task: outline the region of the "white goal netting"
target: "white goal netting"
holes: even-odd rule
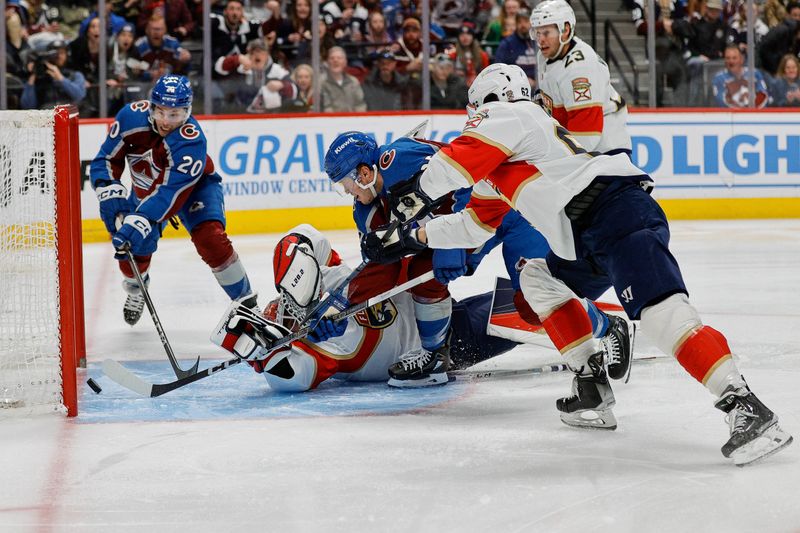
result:
[[[56,214],[54,114],[50,111],[0,112],[0,418],[6,413],[29,413],[63,410],[59,324],[59,292]]]

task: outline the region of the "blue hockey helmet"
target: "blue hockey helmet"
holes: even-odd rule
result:
[[[171,75],[163,75],[155,84],[151,92],[150,101],[151,105],[157,105],[165,107],[178,108],[186,107],[191,108],[193,97],[190,81],[185,76]]]
[[[338,135],[329,148],[324,159],[324,169],[328,176],[334,183],[338,183],[345,178],[355,178],[359,164],[372,165],[376,163],[378,155],[378,145],[374,139],[361,132],[355,131],[349,131]]]

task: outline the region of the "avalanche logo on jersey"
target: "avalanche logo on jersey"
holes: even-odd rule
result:
[[[381,170],[387,170],[394,160],[396,155],[396,149],[392,149],[385,152],[380,156],[379,162],[379,166]]]
[[[148,149],[144,154],[129,154],[126,156],[131,173],[132,180],[135,187],[144,190],[149,190],[152,185],[161,175],[162,170],[155,164],[152,149]]]
[[[385,329],[393,324],[398,314],[397,308],[391,300],[387,300],[378,303],[356,314],[355,319],[357,323],[364,327],[374,329]]]
[[[577,78],[572,80],[571,85],[572,83],[574,102],[584,101],[591,101],[592,98],[591,93],[591,84],[588,78],[581,77],[583,78]]]

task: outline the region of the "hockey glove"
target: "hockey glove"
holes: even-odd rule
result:
[[[322,318],[311,332],[307,336],[308,340],[316,344],[323,342],[331,338],[340,336],[344,334],[347,327],[347,319],[336,321],[326,318]]]
[[[120,260],[126,259],[124,251],[128,249],[135,255],[142,256],[153,254],[157,246],[157,238],[154,237],[152,223],[146,218],[137,214],[129,214],[124,217],[123,223],[119,230],[115,233],[112,239],[112,244],[118,252],[115,257]]]
[[[395,262],[408,255],[413,255],[427,248],[427,245],[419,241],[417,234],[418,228],[409,224],[399,226],[387,235],[390,226],[384,226],[363,236],[361,242],[362,253],[368,260],[379,263],[386,264]]]
[[[100,216],[109,233],[113,234],[116,232],[115,221],[120,213],[123,217],[133,210],[133,207],[128,199],[128,191],[124,185],[116,181],[102,185],[96,186],[95,192],[99,201]]]
[[[406,223],[415,220],[420,220],[429,214],[436,208],[438,203],[433,201],[430,197],[421,190],[418,185],[422,170],[409,179],[395,185],[388,191],[389,195],[390,208],[392,212],[401,222]]]
[[[435,249],[432,260],[434,276],[437,281],[444,285],[462,276],[467,272],[466,259],[466,251],[463,249]]]
[[[231,305],[216,327],[210,338],[212,342],[224,348],[243,360],[252,361],[266,359],[272,352],[271,347],[279,341],[292,333],[280,324],[264,319],[249,309],[243,306],[241,302],[235,301]]]

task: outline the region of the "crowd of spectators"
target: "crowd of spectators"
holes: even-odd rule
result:
[[[208,89],[216,113],[306,112],[313,107],[313,77],[320,76],[320,107],[324,112],[419,109],[422,102],[423,45],[420,0],[321,0],[319,21],[321,72],[314,72],[311,65],[311,0],[213,0],[210,14],[212,86],[202,86],[202,2],[198,0],[108,0],[107,113],[112,114],[128,102],[145,97],[152,83],[165,72],[189,75],[200,93]],[[6,47],[8,99],[10,108],[42,108],[65,102],[78,104],[83,116],[98,116],[98,67],[101,30],[95,4],[89,0],[48,0],[8,0],[6,12]],[[657,44],[658,101],[677,105],[746,107],[750,99],[746,63],[746,13],[743,0],[657,0],[656,26]],[[527,73],[535,89],[537,53],[535,42],[529,39],[531,1],[521,0],[431,0],[430,96],[432,109],[458,109],[464,107],[467,87],[481,70],[494,61],[517,64]],[[756,105],[799,106],[798,54],[800,50],[800,3],[765,0],[760,6],[756,23]],[[646,36],[645,0],[623,0],[632,10],[637,32]]]
[[[750,75],[747,66],[747,0],[656,0],[656,35],[657,105],[749,107],[752,98],[756,107],[775,106],[779,107],[800,106],[800,93],[798,89],[798,55],[800,51],[800,4],[796,1],[771,0],[755,1],[756,15],[753,25],[754,31],[755,95],[751,96],[749,86]],[[647,37],[646,0],[623,0],[632,10],[634,23],[638,34]]]

